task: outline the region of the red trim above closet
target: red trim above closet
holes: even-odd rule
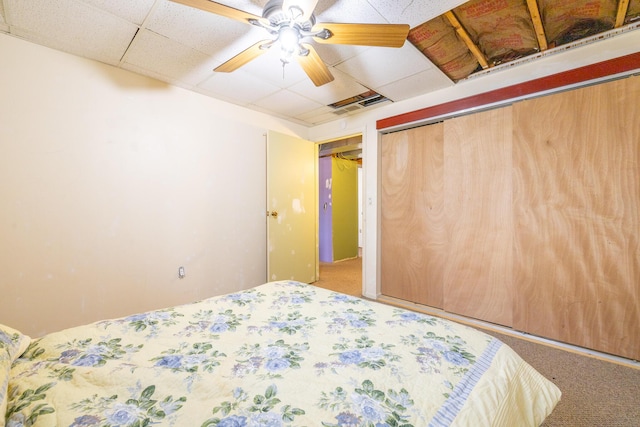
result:
[[[456,112],[467,109],[494,103],[574,84],[625,72],[640,68],[640,52],[589,65],[499,89],[468,97],[378,120],[375,128],[379,130],[402,125]]]

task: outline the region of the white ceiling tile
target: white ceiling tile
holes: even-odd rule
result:
[[[232,73],[215,73],[208,79],[197,86],[203,93],[207,93],[211,95],[220,96],[226,99],[233,99],[235,103],[239,103],[243,105],[251,103],[275,93],[281,89],[277,86],[273,85],[249,74],[241,70],[237,70]]]
[[[163,36],[147,30],[140,30],[127,52],[124,62],[139,68],[152,71],[189,85],[196,85],[210,76],[215,65],[213,59],[201,52],[180,44]]]
[[[253,14],[258,16],[262,16],[262,12],[264,7],[268,0],[223,0],[218,2],[229,6],[233,8]]]
[[[11,32],[24,35],[28,39],[37,43],[110,64],[117,64],[139,27],[118,17],[96,9],[88,5],[71,0],[59,0],[55,1],[39,0],[5,0],[8,12],[7,20],[11,27]]]
[[[255,76],[264,79],[270,83],[284,89],[303,80],[308,80],[307,75],[298,63],[294,61],[283,66],[280,56],[280,51],[279,46],[275,45],[263,54],[243,66],[242,70]]]
[[[399,101],[451,86],[455,84],[439,70],[434,68],[416,74],[393,82],[384,86],[378,87],[376,90],[381,94],[394,101]]]
[[[370,3],[365,0],[320,0],[315,10],[316,20],[317,23],[327,22],[330,23],[386,23],[390,22],[374,8]]]
[[[297,115],[322,107],[322,105],[285,89],[281,90],[258,101],[251,104],[257,106],[258,106],[278,114],[291,117]]]
[[[304,120],[298,119],[310,124],[316,125],[329,122],[346,116],[347,115],[342,116],[332,112],[328,112],[326,113],[320,114],[309,117]]]
[[[379,13],[387,18],[389,22],[409,24],[411,28],[430,20],[459,5],[464,3],[469,0],[451,0],[447,1],[437,0],[423,0],[419,1],[411,0],[369,0],[369,2]]]
[[[357,82],[347,75],[336,69],[331,70],[335,80],[317,88],[308,78],[289,88],[292,92],[297,93],[307,98],[312,99],[324,105],[328,105],[341,100],[366,92],[368,89]]]
[[[151,10],[156,0],[138,0],[134,1],[128,0],[80,0],[83,2],[94,6],[98,8],[120,17],[130,22],[140,25]]]
[[[334,66],[358,55],[369,49],[370,47],[350,45],[336,45],[313,43],[313,45],[325,64]]]
[[[301,120],[306,121],[315,117],[327,115],[325,114],[332,114],[335,110],[334,108],[326,106],[324,106],[317,109],[312,110],[295,116],[296,118]]]
[[[262,29],[214,14],[201,11],[191,7],[169,1],[163,1],[145,23],[146,28],[192,48],[213,56],[221,62],[226,61],[258,41],[267,38],[268,34]]]
[[[402,48],[395,48],[372,47],[361,54],[340,64],[335,67],[352,76],[364,85],[373,89],[377,87],[383,86],[392,82],[429,69],[433,67],[430,61],[423,55],[410,43],[406,42]]]

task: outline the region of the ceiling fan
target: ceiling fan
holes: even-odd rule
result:
[[[279,45],[281,50],[281,60],[284,65],[295,59],[316,86],[321,86],[335,79],[316,51],[309,42],[313,40],[319,43],[390,47],[402,47],[408,35],[409,24],[368,24],[346,23],[317,23],[313,12],[319,0],[269,0],[265,6],[261,17],[223,4],[208,0],[170,0],[175,2],[262,28],[269,33],[270,38],[258,42],[213,70],[219,72],[232,72],[267,51],[275,45]]]

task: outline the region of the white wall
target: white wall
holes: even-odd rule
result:
[[[378,222],[378,149],[380,132],[376,129],[376,121],[413,111],[520,83],[564,71],[634,53],[640,51],[640,28],[621,35],[543,58],[527,63],[494,72],[482,77],[459,82],[455,86],[354,115],[311,128],[309,138],[313,141],[325,141],[359,133],[363,134],[364,241],[363,246],[363,294],[370,298],[375,298],[379,295],[378,270],[378,237],[379,233]]]
[[[270,129],[308,139],[307,128],[199,95],[109,66],[59,52],[0,34],[0,316],[0,322],[35,336],[77,324],[173,305],[254,286],[266,281],[265,132]],[[185,266],[186,278],[179,280],[177,276],[178,266]]]

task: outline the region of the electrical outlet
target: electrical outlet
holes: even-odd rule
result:
[[[185,277],[185,268],[182,266],[180,266],[178,270],[178,277],[181,279]]]

